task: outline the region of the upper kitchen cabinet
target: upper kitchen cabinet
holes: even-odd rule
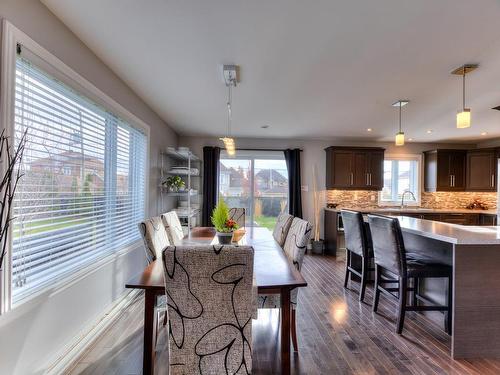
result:
[[[326,189],[333,189],[366,190],[381,190],[383,187],[383,172],[384,148],[360,147],[336,147],[332,146],[325,149],[326,153]]]
[[[424,152],[424,188],[426,192],[445,191],[466,191],[466,156],[467,152],[464,150],[460,150],[438,149]]]
[[[495,149],[480,149],[478,150],[471,150],[467,152],[466,179],[466,189],[469,191],[480,191],[489,192],[487,191],[495,192],[496,190],[497,161]]]

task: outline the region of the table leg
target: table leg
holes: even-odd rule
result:
[[[144,326],[144,333],[143,356],[143,375],[151,375],[154,373],[155,353],[154,347],[155,321],[155,311],[156,293],[150,290],[146,289],[145,294]]]
[[[290,288],[281,288],[281,312],[282,314],[281,325],[281,373],[284,375],[290,375],[290,321],[291,317],[290,300]]]

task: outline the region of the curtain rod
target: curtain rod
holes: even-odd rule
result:
[[[238,148],[235,150],[248,151],[284,151],[287,149],[270,149],[262,148],[258,149],[254,148]],[[298,150],[301,152],[303,152],[303,150],[301,149]]]

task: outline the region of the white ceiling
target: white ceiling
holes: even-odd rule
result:
[[[338,138],[391,140],[397,129],[398,112],[390,104],[400,98],[411,100],[403,113],[403,130],[416,141],[461,141],[500,137],[500,112],[490,108],[500,104],[500,3],[496,0],[374,0],[253,0],[149,0],[43,0],[41,1],[180,134],[222,136],[226,128],[226,90],[218,70],[223,62],[241,65],[241,82],[233,94],[233,134],[237,136],[295,138]],[[460,130],[455,128],[456,111],[461,105],[461,78],[450,75],[450,71],[465,63],[480,63],[479,69],[467,76],[467,106],[472,108],[472,128]]]

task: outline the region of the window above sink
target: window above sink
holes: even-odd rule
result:
[[[383,189],[379,192],[378,199],[379,206],[401,206],[403,194],[404,194],[404,205],[417,208],[420,204],[421,190],[421,155],[385,155],[383,166]]]

